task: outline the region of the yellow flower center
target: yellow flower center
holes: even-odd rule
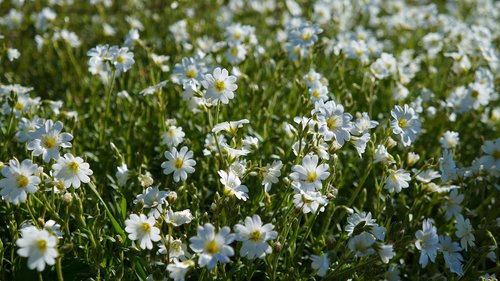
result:
[[[181,251],[182,249],[181,244],[176,242],[173,242],[171,245],[173,249],[177,251]]]
[[[239,40],[241,38],[241,34],[239,32],[235,32],[233,35],[233,37],[237,40]]]
[[[471,96],[476,99],[477,99],[478,95],[479,97],[479,92],[475,90],[471,92]]]
[[[249,234],[249,240],[253,241],[254,242],[259,242],[261,241],[263,237],[261,236],[263,236],[261,232],[258,230],[256,230],[254,231]]]
[[[234,194],[232,189],[225,186],[224,185],[223,194],[226,196],[232,196]]]
[[[328,118],[326,124],[327,122],[327,127],[331,130],[338,128],[339,124],[339,120],[340,121],[338,117],[330,117],[332,118]]]
[[[216,254],[219,251],[219,247],[216,241],[214,240],[212,240],[208,242],[205,247],[206,252],[207,252],[212,255]]]
[[[54,184],[55,188],[56,188],[61,191],[65,189],[65,187],[64,182],[60,181],[56,181]]]
[[[302,34],[302,39],[305,41],[307,41],[311,39],[313,35],[313,34],[309,32],[306,32]]]
[[[500,150],[495,150],[492,155],[495,160],[500,159]]]
[[[314,182],[314,180],[315,182],[318,176],[316,172],[314,171],[312,172],[308,172],[307,174],[306,181],[310,183]]]
[[[119,64],[123,64],[124,63],[124,59],[122,55],[120,55],[117,57],[117,61]]]
[[[36,243],[40,251],[45,252],[47,249],[47,241],[42,239],[41,239],[36,242]]]
[[[408,121],[406,119],[402,118],[399,121],[398,119],[398,123],[399,127],[404,129],[404,128],[408,127]]]
[[[236,48],[231,48],[231,50],[230,51],[233,56],[236,56],[238,53],[238,49]]]
[[[190,78],[188,79],[192,79],[194,78],[198,75],[197,74],[196,70],[192,69],[188,69],[185,74],[186,74],[186,77]]]
[[[145,222],[143,222],[141,226],[144,232],[149,233],[151,231],[151,227],[149,223]]]
[[[176,169],[181,169],[183,167],[184,161],[182,159],[178,158],[175,161],[174,165]]]
[[[79,164],[73,161],[69,163],[68,164],[68,169],[73,172],[75,172],[79,170]]]
[[[14,107],[14,108],[16,111],[20,111],[24,108],[24,104],[19,102],[17,102]]]
[[[320,94],[319,91],[315,90],[314,90],[312,94],[313,97],[315,98],[319,98]]]
[[[311,203],[314,201],[310,199],[309,199],[303,195],[301,197],[301,201],[305,204]]]
[[[54,137],[50,136],[46,136],[43,140],[43,145],[45,148],[50,149],[56,146],[57,144],[57,139]]]
[[[360,49],[356,49],[355,52],[356,55],[358,56],[362,55],[363,51]]]
[[[453,139],[448,139],[447,142],[448,145],[451,146],[455,146],[456,143],[455,142]]]
[[[224,81],[216,81],[214,86],[217,91],[220,92],[224,91],[225,87],[225,85]]]
[[[357,243],[355,246],[356,251],[363,251],[365,248],[363,244],[361,243]]]
[[[16,181],[18,186],[18,188],[25,188],[29,183],[29,179],[25,176],[23,175],[19,175],[21,176],[18,176]]]

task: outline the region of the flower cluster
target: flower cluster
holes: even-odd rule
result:
[[[499,83],[500,2],[492,0],[442,1],[318,0],[136,1],[98,0],[0,1],[0,279],[165,280],[301,280],[320,278],[327,280],[496,280],[499,262],[498,239],[500,215],[497,209],[500,192]]]

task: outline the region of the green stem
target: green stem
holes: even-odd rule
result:
[[[110,102],[112,93],[114,86],[116,75],[116,71],[113,67],[112,74],[112,78],[110,82],[110,86],[107,92],[106,99],[106,105],[105,114],[103,118],[103,125],[101,129],[101,132],[99,140],[99,144],[101,145],[103,144],[105,132],[107,128],[107,120],[109,116],[110,106]]]
[[[62,268],[61,261],[62,257],[58,257],[56,260],[56,268],[58,281],[63,281],[64,279],[63,280]]]

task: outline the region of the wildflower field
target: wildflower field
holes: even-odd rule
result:
[[[405,1],[401,0],[203,0],[197,1],[121,0],[0,0],[0,280],[465,280],[496,280],[500,275],[500,106],[498,90],[500,83],[500,2],[492,0]]]

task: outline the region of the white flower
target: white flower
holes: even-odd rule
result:
[[[247,170],[247,161],[243,159],[244,160],[239,160],[235,161],[229,166],[228,170],[233,172],[237,177],[244,177],[245,174]]]
[[[247,53],[247,49],[245,45],[240,43],[228,43],[228,48],[225,54],[225,56],[228,62],[233,65],[238,64],[245,60]]]
[[[318,25],[307,22],[302,22],[299,26],[290,30],[289,36],[289,40],[291,45],[300,47],[301,48],[305,48],[310,46],[314,44],[318,39],[318,34],[322,33],[323,31]],[[297,3],[289,1],[286,3],[290,5]],[[298,5],[293,6],[300,9]]]
[[[80,187],[81,183],[86,183],[90,182],[89,176],[93,175],[93,171],[89,168],[89,164],[83,161],[82,157],[75,157],[70,153],[66,153],[63,157],[59,158],[56,163],[51,166],[54,172],[54,177],[59,180],[63,181],[65,186],[68,188],[72,186],[76,189]]]
[[[441,144],[443,149],[450,149],[454,148],[458,145],[459,139],[459,135],[457,132],[451,131],[446,131],[440,139],[439,141]]]
[[[427,169],[423,171],[416,175],[416,180],[417,180],[424,183],[429,183],[433,180],[441,177],[439,173],[439,172],[436,171],[432,169]],[[411,170],[415,173],[416,173],[419,171],[416,169]]]
[[[427,219],[423,221],[423,226],[422,230],[418,230],[415,235],[417,239],[415,243],[416,247],[421,251],[421,254],[419,260],[420,265],[424,268],[427,266],[429,259],[434,263],[437,253],[438,248],[439,250],[439,239],[437,233],[436,227],[432,223],[431,219]]]
[[[31,269],[36,269],[40,272],[44,270],[46,265],[54,265],[58,255],[57,246],[57,238],[44,229],[40,230],[33,226],[31,226],[21,229],[21,238],[16,241],[16,245],[21,248],[17,252],[20,256],[28,258],[28,267]]]
[[[210,99],[214,102],[220,101],[224,104],[228,104],[230,99],[234,99],[234,92],[238,87],[235,82],[238,79],[234,76],[229,76],[227,69],[216,68],[213,72],[213,74],[206,74],[203,81],[201,82],[203,86],[206,90],[205,98]]]
[[[19,58],[21,54],[17,49],[9,48],[7,50],[7,56],[9,60],[9,61],[13,62],[12,61],[17,59]]]
[[[353,125],[351,121],[352,117],[349,113],[344,113],[344,107],[338,103],[338,105],[333,101],[329,101],[325,103],[322,101],[318,101],[315,105],[315,112],[317,112],[317,116],[320,128],[319,129],[319,133],[323,136],[325,141],[330,141],[334,137],[337,142],[341,145],[350,140],[350,132]]]
[[[263,225],[260,216],[256,215],[252,217],[245,217],[245,225],[240,224],[236,224],[234,228],[236,236],[235,240],[244,242],[240,250],[240,255],[249,259],[259,258],[263,259],[266,255],[272,253],[272,249],[267,241],[275,239],[277,236],[277,232],[273,230],[274,226],[270,223]]]
[[[306,191],[302,189],[299,184],[299,187],[294,187],[295,194],[293,198],[294,206],[301,209],[304,214],[311,213],[315,213],[318,211],[323,212],[325,208],[324,208],[328,203],[328,199],[319,192],[315,191]]]
[[[180,239],[176,239],[171,236],[167,234],[164,240],[165,241],[167,242],[168,248],[167,250],[167,246],[163,243],[159,243],[159,248],[158,253],[166,255],[168,254],[169,256],[169,261],[185,260],[187,256],[190,256],[187,252],[187,247]]]
[[[253,150],[258,148],[259,141],[258,138],[250,136],[246,136],[242,141],[242,147],[247,150]]]
[[[354,252],[356,257],[362,257],[370,255],[375,253],[375,251],[372,247],[376,240],[374,236],[371,234],[367,232],[362,232],[362,233],[356,236],[355,236],[349,240],[348,245],[349,249]]]
[[[150,217],[152,216],[157,219],[159,218],[163,210],[163,205],[168,206],[166,199],[169,193],[168,191],[160,191],[158,187],[149,187],[144,190],[142,194],[137,195],[133,203],[136,204],[142,203],[144,207],[150,209],[147,215]]]
[[[165,157],[168,159],[160,165],[164,170],[164,174],[169,174],[173,173],[174,181],[179,182],[180,180],[185,181],[188,173],[191,174],[196,170],[193,168],[196,164],[196,160],[190,159],[194,156],[192,151],[188,151],[188,148],[184,146],[179,151],[174,147],[169,151],[165,151]]]
[[[382,261],[382,262],[387,264],[395,255],[395,253],[393,249],[393,245],[380,245],[378,251],[380,257]]]
[[[459,252],[462,250],[457,242],[452,241],[451,237],[447,236],[439,236],[440,249],[443,254],[446,264],[450,271],[457,274],[457,275],[462,276],[463,274],[462,266],[461,262],[463,261],[463,257]]]
[[[271,164],[266,164],[266,169],[264,173],[262,184],[264,187],[265,192],[269,192],[271,188],[271,185],[274,184],[278,183],[279,179],[281,175],[281,170],[283,166],[282,162],[280,160],[276,161],[272,161],[274,162]]]
[[[131,29],[130,29],[125,38],[124,44],[125,46],[133,48],[135,42],[140,41],[140,37],[139,32],[137,29],[133,28]]]
[[[391,121],[391,126],[393,130],[393,133],[400,136],[402,142],[405,147],[409,146],[416,138],[421,129],[421,124],[413,108],[410,108],[406,103],[403,108],[399,106],[395,106],[393,110],[391,110],[391,115],[395,119]]]
[[[226,172],[222,170],[221,169],[218,173],[220,177],[220,181],[224,186],[224,194],[230,196],[234,195],[237,199],[245,201],[249,198],[247,192],[248,194],[248,189],[246,185],[241,185],[241,182],[239,178],[234,172],[230,170],[229,173]]]
[[[374,158],[373,162],[376,163],[382,162],[383,163],[387,165],[391,164],[395,162],[393,156],[388,153],[387,148],[383,145],[379,144],[375,149],[373,158]]]
[[[162,144],[165,144],[170,147],[175,147],[181,143],[183,142],[185,134],[182,129],[182,127],[177,127],[173,125],[168,128],[167,132],[162,135]]]
[[[346,54],[348,58],[352,59],[359,58],[364,64],[369,62],[369,50],[364,40],[352,40],[347,44],[346,49]]]
[[[458,171],[454,159],[453,161],[453,156],[448,149],[444,149],[443,152],[443,156],[440,160],[440,164],[441,178],[444,183],[448,182],[449,180],[453,180],[457,179],[458,175],[457,173]]]
[[[353,136],[352,136],[351,140],[358,154],[361,158],[364,153],[366,149],[367,144],[370,140],[370,134],[368,133],[364,133],[361,137]]]
[[[384,53],[382,53],[380,58],[377,59],[370,67],[370,69],[373,75],[378,79],[384,79],[394,74],[395,74],[397,68],[396,67],[396,60],[392,54]]]
[[[38,190],[37,185],[41,182],[40,178],[34,175],[38,171],[38,166],[28,159],[24,160],[21,164],[16,158],[9,161],[9,166],[3,167],[2,174],[5,178],[0,180],[0,187],[1,189],[0,194],[4,201],[14,203],[12,204],[24,203],[27,198],[27,193],[34,193]]]
[[[189,223],[193,220],[193,217],[190,210],[188,209],[181,211],[173,212],[170,208],[167,212],[165,221],[170,224],[177,227],[178,226]]]
[[[490,169],[500,171],[500,138],[496,138],[498,139],[492,141],[490,140],[485,141],[485,143],[481,146],[481,150],[487,155],[482,156],[479,161],[486,169]]]
[[[329,268],[330,263],[329,261],[328,254],[323,254],[319,255],[311,255],[311,258],[312,262],[311,267],[317,271],[316,275],[323,277],[325,276]]]
[[[128,238],[134,241],[139,239],[140,248],[145,249],[153,249],[153,242],[160,241],[160,229],[154,226],[156,222],[155,217],[149,217],[149,218],[142,214],[139,216],[135,214],[131,214],[129,219],[125,220],[125,224],[126,226],[125,231],[129,233]]]
[[[108,50],[112,57],[111,60],[116,69],[117,73],[123,72],[127,72],[135,62],[134,59],[134,53],[130,52],[129,51],[128,47],[124,47],[118,48],[118,46],[113,46]]]
[[[348,223],[345,227],[345,231],[347,232],[348,236],[352,236],[353,233],[355,229],[358,225],[362,224],[363,227],[369,227],[376,226],[376,220],[372,219],[372,215],[371,212],[365,213],[367,212],[356,212],[352,214],[346,219]]]
[[[445,216],[446,220],[450,220],[451,218],[456,216],[460,214],[462,208],[460,205],[463,201],[464,200],[464,196],[463,194],[459,194],[457,189],[453,189],[449,194],[449,195],[443,207],[445,210]]]
[[[168,62],[170,59],[170,57],[169,56],[154,54],[156,53],[152,53],[151,56],[151,58],[156,66],[160,67],[161,71],[164,72],[169,72],[170,70],[170,66],[169,68]]]
[[[61,230],[61,225],[56,223],[54,220],[49,220],[44,223],[44,229],[47,230],[53,234],[54,234],[59,238],[63,238],[64,233]]]
[[[31,119],[31,120],[24,117],[22,117],[20,121],[18,123],[18,131],[16,135],[17,140],[21,143],[27,142],[32,140],[33,131],[34,132],[44,124],[45,120],[36,116]]]
[[[144,96],[151,95],[155,93],[160,91],[161,89],[165,87],[168,81],[166,80],[163,81],[155,85],[150,86],[142,90],[139,94]]]
[[[473,235],[474,230],[471,223],[469,219],[465,219],[462,215],[459,215],[455,218],[457,218],[456,223],[456,229],[457,229],[455,233],[460,240],[461,244],[461,247],[466,251],[468,250],[468,246],[473,247],[475,246],[475,242],[474,244],[475,239],[474,234]]]
[[[117,171],[115,174],[116,179],[117,177],[117,182],[119,186],[124,186],[126,183],[128,179],[130,171],[129,171],[127,166],[126,163],[122,163],[122,165],[117,167]]]
[[[303,159],[301,165],[295,165],[291,168],[293,172],[289,175],[293,180],[299,182],[304,189],[309,190],[320,190],[322,187],[322,181],[327,179],[330,174],[328,171],[329,168],[327,164],[322,164],[318,165],[319,159],[317,155],[306,155]]]
[[[11,105],[6,98],[5,101],[1,109],[2,109],[4,114],[9,114],[13,111],[16,116],[21,116],[24,112],[29,114],[33,113],[38,105],[40,105],[40,99],[39,97],[33,98],[30,97],[28,93],[18,93],[16,102],[13,104],[12,108]]]
[[[422,38],[424,49],[425,50],[427,50],[427,53],[430,58],[435,58],[438,53],[442,50],[443,44],[443,36],[438,33],[429,33]]]
[[[322,77],[320,73],[317,72],[313,69],[311,69],[307,74],[303,76],[303,79],[306,84],[308,87],[312,87],[317,84],[320,83],[321,85],[321,82],[320,81]]]
[[[183,281],[185,280],[185,276],[189,270],[190,267],[194,267],[195,263],[191,260],[187,260],[182,262],[176,261],[173,263],[168,264],[167,269],[168,272],[169,270],[169,277],[173,279],[175,280],[173,281]]]
[[[226,131],[233,135],[235,135],[239,128],[242,128],[244,124],[248,124],[250,121],[247,119],[240,119],[242,120],[234,121],[228,121],[217,124],[213,127],[212,132],[216,134],[217,134],[222,131]]]
[[[172,77],[174,82],[182,85],[186,85],[191,82],[196,87],[200,85],[202,80],[203,80],[203,76],[207,70],[204,63],[193,58],[182,58],[181,64],[176,64]]]
[[[319,100],[326,101],[328,100],[328,89],[326,86],[319,82],[318,82],[314,84],[309,88],[309,92],[311,100],[313,103],[319,101]]]
[[[197,233],[198,235],[190,238],[190,248],[195,252],[199,254],[198,264],[202,267],[206,267],[210,270],[216,266],[217,262],[227,263],[231,260],[228,258],[234,256],[234,249],[228,245],[234,241],[234,234],[230,234],[230,228],[226,226],[222,227],[218,233],[215,233],[215,229],[213,225],[207,222],[204,226],[198,226]]]
[[[398,193],[404,188],[408,188],[409,187],[409,183],[408,183],[411,179],[410,174],[403,169],[400,169],[395,171],[390,169],[389,173],[384,182],[384,188],[388,190],[391,193],[395,191]]]
[[[59,147],[68,148],[72,146],[70,142],[73,138],[72,134],[66,133],[60,133],[63,128],[63,124],[58,121],[54,123],[52,120],[46,120],[44,126],[39,127],[36,131],[32,133],[31,138],[33,139],[28,145],[28,150],[32,150],[33,156],[37,156],[42,155],[44,162],[48,163],[52,159],[58,160],[60,156],[59,151]]]
[[[369,113],[364,112],[360,114],[358,113],[356,114],[357,118],[353,125],[352,130],[351,128],[351,133],[357,135],[362,135],[369,132],[369,130],[374,128],[378,126],[379,122],[371,120],[368,114]]]

